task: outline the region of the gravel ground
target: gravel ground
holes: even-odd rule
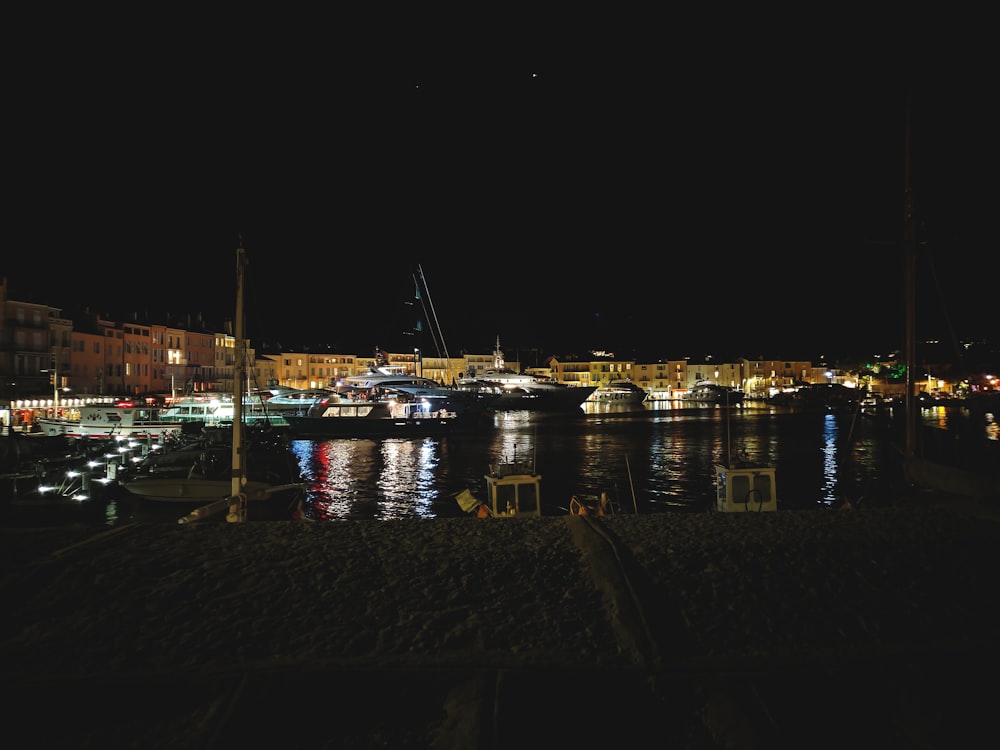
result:
[[[251,741],[262,747],[506,747],[539,741],[703,748],[836,746],[929,747],[961,744],[987,728],[998,649],[992,598],[1000,528],[994,508],[954,504],[850,511],[790,511],[773,514],[671,514],[601,518],[469,519],[129,526],[105,532],[85,527],[0,530],[3,558],[0,676],[32,730],[14,747],[226,747]]]

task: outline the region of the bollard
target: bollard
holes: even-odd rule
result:
[[[178,519],[178,524],[187,524],[218,513],[228,508],[232,498],[226,497],[208,504],[200,507],[190,512],[189,514]]]
[[[242,493],[229,499],[232,501],[226,519],[230,523],[241,523],[247,521],[247,496]]]

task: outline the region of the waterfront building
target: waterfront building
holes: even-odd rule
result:
[[[589,380],[581,385],[607,386],[610,382],[618,380],[629,380],[634,382],[633,373],[635,364],[634,360],[628,360],[618,359],[612,354],[594,353],[598,355],[589,362]]]
[[[0,295],[0,407],[6,406],[5,422],[14,421],[11,405],[19,401],[28,405],[18,419],[25,420],[84,395],[101,396],[177,395],[189,392],[229,392],[233,391],[235,340],[232,334],[211,329],[198,317],[184,321],[112,321],[86,310],[71,320],[58,307],[9,299],[7,280],[2,279]],[[891,357],[854,369],[813,362],[741,358],[730,362],[675,360],[642,361],[617,358],[609,353],[543,357],[536,351],[529,371],[571,386],[602,385],[612,380],[628,378],[655,399],[676,397],[702,379],[740,389],[751,398],[765,398],[804,383],[836,383],[900,396],[906,385],[900,376],[900,363]],[[375,356],[327,352],[281,352],[259,357],[247,340],[249,387],[332,388],[343,378],[364,373],[375,361]],[[431,356],[417,348],[406,352],[381,352],[389,367],[447,384],[464,376],[477,377],[495,366],[495,352],[463,352],[457,357]],[[923,362],[914,383],[914,392],[945,393],[974,390],[994,381],[995,373],[988,374],[997,352],[984,346],[976,369],[955,373],[948,363]],[[520,361],[505,360],[505,366],[520,373]]]
[[[283,352],[274,356],[277,361],[274,384],[303,390],[320,388],[333,389],[337,382],[345,377],[363,372],[366,367],[364,358],[360,358],[355,354],[323,352]]]
[[[571,386],[591,386],[591,363],[589,359],[583,360],[575,355],[569,355],[561,359],[554,356],[549,359],[548,364],[552,378],[558,382]]]

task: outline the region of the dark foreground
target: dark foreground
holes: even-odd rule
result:
[[[0,530],[3,553],[2,685],[6,692],[6,747],[143,748],[355,748],[660,747],[679,748],[960,747],[992,735],[999,648],[994,599],[1000,528],[994,509],[982,505],[922,503],[914,507],[844,511],[790,511],[767,515],[686,514],[603,518],[471,519],[131,526],[108,531],[78,527]]]

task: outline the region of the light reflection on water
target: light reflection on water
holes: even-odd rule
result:
[[[757,403],[728,409],[661,402],[639,406],[586,405],[579,415],[549,415],[526,412],[497,413],[492,426],[481,434],[420,439],[291,441],[305,481],[310,484],[306,509],[311,517],[328,520],[457,517],[463,515],[452,495],[466,487],[485,500],[484,474],[489,464],[505,458],[533,462],[542,477],[542,512],[554,515],[564,513],[572,494],[608,492],[625,510],[648,513],[683,507],[706,508],[714,492],[714,463],[743,458],[776,463],[779,503],[786,508],[831,507],[845,499],[872,504],[895,502],[903,486],[895,439],[883,425],[850,413],[802,412]],[[954,423],[956,417],[926,409],[925,422]]]
[[[839,471],[838,463],[839,429],[835,415],[826,413],[823,425],[823,480],[824,498],[828,503],[835,494]]]
[[[907,494],[898,450],[904,439],[901,420],[807,410],[753,403],[730,409],[669,402],[637,405],[587,405],[574,416],[505,411],[494,416],[493,426],[476,435],[418,439],[291,440],[289,444],[307,486],[306,512],[311,518],[330,521],[462,517],[454,494],[467,487],[484,500],[487,465],[505,458],[533,462],[542,478],[542,509],[546,515],[565,515],[572,494],[608,492],[625,512],[650,513],[707,508],[714,495],[715,463],[745,458],[773,462],[777,467],[777,492],[781,508],[824,508],[837,506],[845,499],[874,506],[894,504]],[[996,412],[974,415],[956,407],[934,406],[920,409],[921,423],[941,446],[960,456],[969,456],[970,434],[983,449],[969,465],[1000,466],[1000,443]],[[137,503],[112,498],[100,507],[108,526],[144,521],[176,523],[183,512],[173,503]]]
[[[291,452],[298,458],[302,480],[309,485],[307,501],[315,518],[332,520],[365,519],[387,520],[408,517],[434,517],[430,504],[436,493],[434,486],[434,473],[440,461],[440,441],[428,439],[342,439],[321,441],[293,440],[290,444]]]

